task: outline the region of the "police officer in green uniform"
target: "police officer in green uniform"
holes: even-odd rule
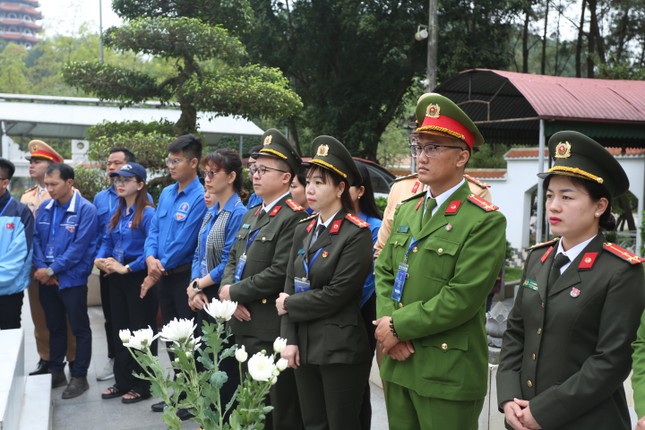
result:
[[[280,335],[280,319],[275,308],[275,300],[284,289],[286,269],[296,224],[309,214],[290,197],[289,188],[295,172],[300,169],[301,159],[292,146],[278,130],[270,129],[263,134],[263,147],[251,156],[258,160],[250,169],[255,193],[262,198],[262,204],[249,209],[244,218],[224,271],[219,292],[220,299],[238,301],[238,308],[230,323],[237,344],[245,346],[246,351],[252,355],[262,350],[271,351],[274,340]],[[270,402],[274,409],[264,425],[266,429],[300,429],[302,426],[293,372],[288,370],[281,374],[270,393]]]
[[[360,412],[364,388],[367,383],[371,361],[371,352],[360,308],[360,301],[363,285],[371,267],[372,238],[368,223],[350,213],[353,207],[349,191],[350,185],[359,182],[360,174],[347,149],[332,136],[319,136],[313,142],[312,159],[308,164],[306,194],[309,205],[317,213],[296,227],[287,273],[285,292],[280,295],[275,307],[282,316],[282,334],[289,344],[281,356],[289,360],[289,366],[294,368],[305,429],[360,429]]]
[[[411,154],[417,158],[418,178],[429,189],[404,201],[396,210],[390,236],[375,265],[377,301],[376,337],[385,356],[381,365],[381,377],[387,384],[385,393],[389,424],[391,429],[457,429],[462,430],[475,429],[487,389],[487,343],[484,321],[486,299],[502,265],[505,253],[505,218],[491,203],[471,193],[463,175],[473,147],[483,144],[483,138],[471,119],[452,100],[435,93],[419,98],[416,114],[424,119],[411,137]]]
[[[615,229],[615,220],[611,212],[611,200],[629,190],[629,181],[621,166],[607,150],[589,137],[574,131],[560,131],[549,139],[549,154],[554,159],[553,167],[537,176],[544,178],[547,217],[552,233],[560,238],[535,246],[529,255],[504,337],[497,377],[498,404],[505,416],[508,429],[631,429],[631,424],[623,384],[630,372],[631,348],[645,303],[645,280],[640,258],[607,241],[601,231]]]

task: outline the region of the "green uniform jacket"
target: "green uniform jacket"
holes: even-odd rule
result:
[[[251,316],[251,321],[241,322],[233,317],[229,323],[234,335],[252,336],[266,342],[273,342],[280,332],[280,320],[275,305],[275,301],[278,295],[284,288],[286,268],[293,239],[294,230],[299,220],[308,216],[307,212],[297,206],[288,195],[278,201],[269,214],[261,210],[261,206],[249,210],[244,217],[240,230],[230,252],[228,261],[222,277],[221,285],[231,284],[230,291],[231,300],[246,306]],[[234,277],[239,258],[246,253],[247,260],[240,281],[235,284]],[[247,246],[247,242],[252,236],[253,240]]]
[[[412,340],[415,351],[406,361],[398,362],[386,356],[381,365],[381,378],[413,390],[422,396],[452,400],[478,400],[484,398],[487,390],[487,339],[484,325],[485,301],[493,286],[503,262],[506,248],[505,234],[506,220],[491,204],[477,204],[470,200],[468,184],[464,183],[435,213],[427,224],[422,227],[424,193],[410,198],[400,206],[395,214],[390,237],[375,265],[378,317],[391,316],[400,340]],[[420,241],[409,253],[408,261],[409,269],[400,304],[391,298],[395,276],[413,239]]]
[[[367,362],[372,358],[367,335],[367,331],[362,318],[359,304],[364,282],[371,268],[373,242],[368,224],[356,217],[346,218],[347,213],[343,209],[335,215],[334,219],[310,247],[310,242],[315,230],[317,218],[297,226],[287,273],[285,292],[291,295],[286,301],[288,313],[282,317],[281,335],[287,339],[289,344],[298,344],[301,365],[356,364]],[[303,260],[306,253],[309,263],[318,251],[322,250],[309,269],[310,290],[294,294],[294,277],[306,277]]]
[[[634,403],[637,416],[639,419],[645,416],[645,312],[641,315],[641,320],[636,339],[633,344],[633,362],[632,387],[634,394]]]
[[[533,250],[528,257],[521,282],[504,337],[497,377],[498,406],[514,397],[529,400],[532,414],[543,429],[610,429],[615,430],[632,428],[622,384],[629,374],[631,365],[631,348],[645,303],[645,285],[642,265],[629,263],[603,248],[604,236],[599,233],[570,265],[555,283],[547,289],[546,284],[557,247],[555,241]]]

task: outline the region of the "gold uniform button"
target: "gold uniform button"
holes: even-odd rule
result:
[[[399,302],[398,306],[400,307],[398,308],[402,308],[404,306],[403,303]]]
[[[542,328],[538,328],[537,330],[537,334],[540,335],[541,335],[542,331]]]
[[[406,279],[409,279],[409,273],[406,273]]]
[[[443,350],[447,350],[448,348],[448,347],[447,343],[442,343],[441,345],[441,349]]]
[[[545,305],[544,301],[542,301],[541,304],[542,309],[544,309]]]
[[[444,248],[438,248],[437,252],[440,254],[442,254],[444,250],[442,249]]]
[[[261,304],[266,304],[267,303],[267,299],[265,298],[263,298],[261,302],[263,303]]]
[[[418,250],[419,249],[415,246],[412,250],[413,253],[416,253]]]
[[[262,237],[262,239],[261,239],[263,242],[266,241],[266,237]]]
[[[534,353],[532,353],[531,357],[534,362],[536,359],[536,354]]]
[[[398,246],[398,242],[399,243],[397,239],[394,244],[396,246]]]
[[[532,388],[533,384],[531,380],[528,380],[527,382],[527,386],[530,388]]]

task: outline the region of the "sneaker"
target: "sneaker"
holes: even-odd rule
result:
[[[113,369],[114,365],[114,359],[110,358],[107,362],[103,369],[98,373],[97,378],[96,376],[97,381],[105,381],[114,378],[114,373]]]
[[[69,399],[74,398],[80,395],[89,389],[89,385],[86,377],[72,377],[69,383],[66,388],[62,394],[62,399]]]

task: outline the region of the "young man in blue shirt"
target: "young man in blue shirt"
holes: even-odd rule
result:
[[[37,213],[34,240],[34,278],[39,281],[39,293],[50,335],[50,369],[53,389],[68,383],[64,371],[64,358],[67,346],[67,319],[69,321],[77,341],[76,359],[70,367],[71,379],[62,395],[62,399],[77,397],[89,388],[86,376],[91,357],[92,338],[87,308],[87,280],[92,270],[96,248],[96,238],[98,233],[96,208],[73,188],[74,180],[74,170],[63,162],[49,165],[44,182],[52,199],[43,202]]]
[[[105,321],[104,325],[106,336],[108,360],[103,369],[99,371],[96,378],[99,382],[111,379],[115,376],[113,369],[115,353],[115,340],[113,332],[110,304],[109,282],[105,272],[101,271],[100,278],[99,276],[101,303]],[[114,185],[110,185],[110,187],[96,194],[94,198],[93,203],[97,210],[99,235],[97,242],[97,250],[101,248],[103,237],[107,232],[107,228],[110,223],[111,218],[118,207],[118,196],[115,191]],[[134,154],[129,150],[125,148],[112,148],[109,152],[107,163],[107,169],[106,174],[112,180],[110,174],[118,170],[127,163],[136,161]]]
[[[7,189],[15,170],[14,164],[8,160],[0,157],[0,311],[0,330],[21,328],[21,311],[23,302],[24,290],[29,286],[32,257],[33,215],[27,206],[13,199]]]
[[[202,142],[191,133],[180,137],[168,145],[168,157],[166,161],[171,177],[177,182],[165,188],[161,193],[157,210],[152,220],[145,244],[145,251],[148,274],[141,287],[142,293],[157,284],[163,323],[165,324],[175,318],[192,318],[196,315],[189,307],[185,288],[191,281],[192,260],[197,244],[198,234],[206,209],[204,198],[204,188],[199,181],[198,172],[202,149]],[[162,411],[165,405],[161,402],[152,406],[154,411]]]

